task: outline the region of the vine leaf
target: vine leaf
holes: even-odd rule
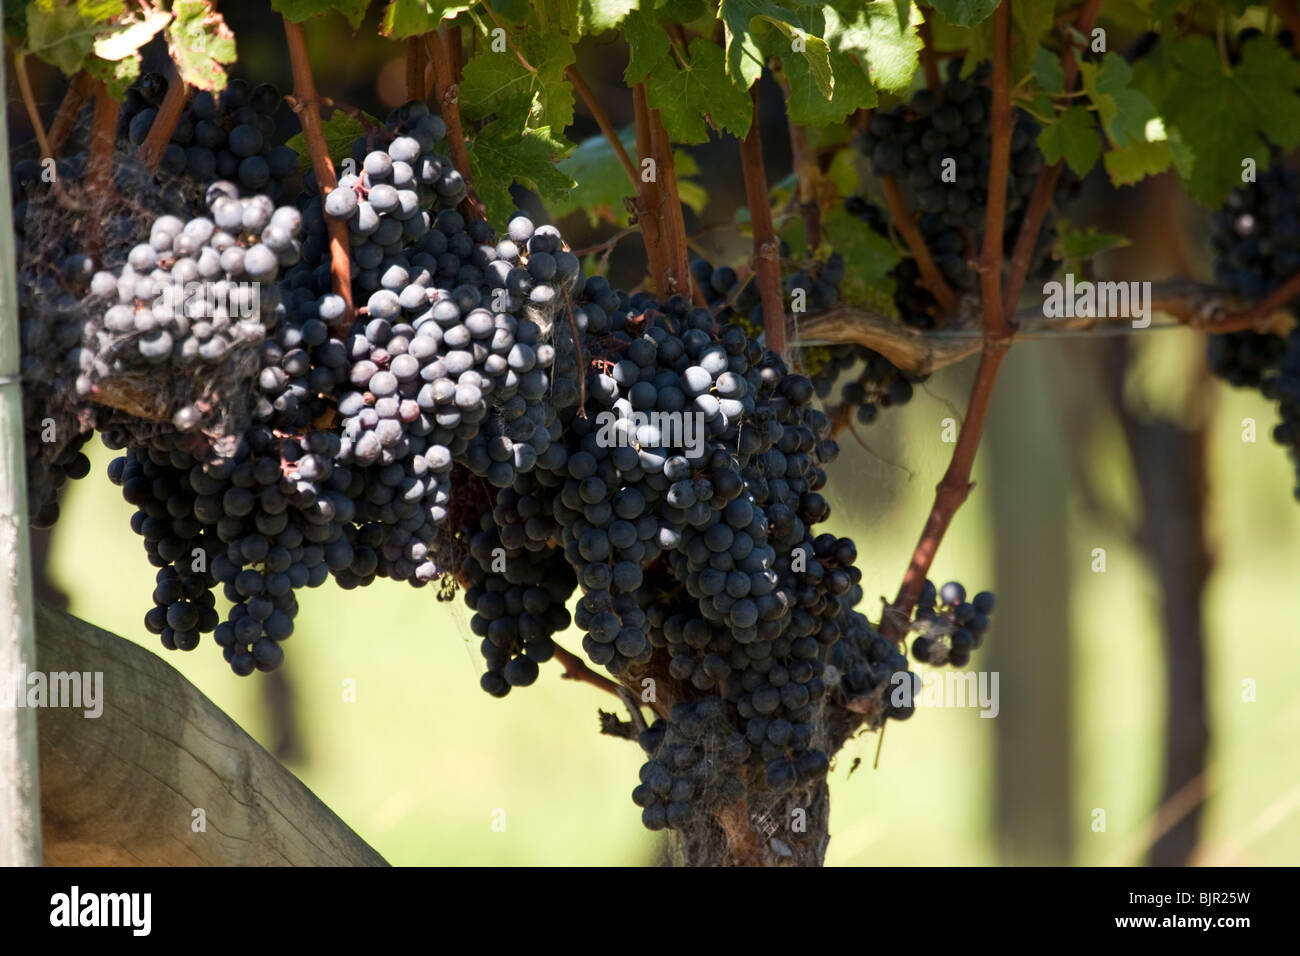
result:
[[[824,82],[824,95],[829,96],[831,81],[827,42],[807,33],[799,27],[796,15],[771,0],[721,0],[717,14],[725,28],[726,73],[740,90],[745,91],[758,79],[764,64],[762,38],[766,31],[773,28],[780,30],[791,42],[797,37],[802,40],[800,52],[809,62],[810,67]]]
[[[871,81],[876,88],[897,93],[904,92],[910,86],[919,62],[919,54],[923,44],[918,31],[921,16],[914,5],[895,4],[892,0],[875,0],[864,4],[843,1],[843,8],[828,6],[824,8],[827,41],[833,50],[856,55],[859,63],[864,63]]]
[[[1000,0],[932,0],[932,5],[949,21],[957,26],[972,27],[987,19],[999,5]]]
[[[875,107],[877,95],[865,70],[847,53],[831,52],[829,61],[834,70],[835,84],[832,96],[828,99],[822,95],[805,60],[799,57],[787,57],[783,63],[790,85],[789,114],[791,120],[797,124],[809,126],[824,126],[843,122],[848,115],[858,109]]]
[[[629,216],[622,199],[633,194],[633,190],[620,161],[603,135],[596,135],[581,142],[568,157],[557,164],[560,170],[576,182],[577,186],[564,197],[551,203],[547,208],[553,217],[559,218],[581,210],[593,226],[602,221],[608,221],[620,226],[628,225]],[[678,179],[679,196],[682,202],[698,214],[703,211],[707,198],[704,189],[690,178],[699,174],[698,164],[687,150],[673,150],[674,164]],[[635,154],[635,130],[629,127],[619,132],[619,138],[630,154]]]
[[[1048,164],[1055,164],[1063,158],[1075,174],[1082,177],[1093,167],[1102,154],[1102,142],[1092,115],[1084,106],[1072,106],[1046,125],[1039,134],[1038,144]]]
[[[1161,106],[1167,126],[1181,135],[1181,139],[1197,158],[1188,183],[1189,193],[1206,204],[1217,205],[1240,180],[1243,158],[1255,158],[1261,167],[1267,165],[1271,143],[1289,151],[1300,145],[1300,64],[1270,38],[1260,37],[1243,43],[1239,64],[1226,74],[1211,38],[1192,36],[1174,44],[1169,56],[1179,66],[1179,83],[1169,85]]]
[[[96,56],[107,61],[120,61],[135,54],[171,21],[171,15],[165,11],[155,10],[147,14],[144,19],[128,22],[112,32],[99,37],[94,41],[93,49]]]
[[[124,97],[127,90],[138,78],[140,73],[141,57],[137,52],[115,60],[108,60],[97,57],[91,57],[85,61],[85,69],[89,75],[105,84],[109,94],[113,99],[120,100]]]
[[[322,131],[326,144],[328,156],[337,163],[352,156],[353,145],[358,138],[365,135],[366,127],[362,120],[340,110],[334,110],[329,117],[322,121]],[[300,132],[289,139],[285,144],[298,154],[300,168],[307,169],[311,167],[311,158],[304,135]],[[381,126],[382,122],[364,113],[366,121],[376,127]]]
[[[472,4],[450,0],[392,0],[385,9],[380,22],[380,34],[395,39],[404,39],[425,34],[437,29],[442,21],[469,10]]]
[[[115,8],[104,15],[87,16],[76,4],[58,4],[33,2],[27,5],[27,50],[69,75],[80,69],[90,54],[97,36],[106,29],[105,21],[121,12],[122,4],[114,4]]]
[[[483,119],[522,97],[535,104],[534,126],[562,130],[573,123],[574,92],[563,73],[576,59],[572,42],[560,32],[548,33],[535,29],[517,32],[512,38],[534,70],[526,68],[512,50],[494,51],[488,46],[465,64],[460,90],[463,113],[473,119]]]
[[[530,102],[522,97],[497,111],[497,118],[483,127],[467,145],[476,191],[486,207],[489,221],[498,229],[503,228],[517,205],[509,192],[511,184],[517,182],[538,192],[544,203],[562,203],[576,184],[555,163],[564,152],[567,145],[552,134],[550,127],[527,128]]]
[[[235,38],[233,33],[209,0],[176,0],[172,10],[173,18],[166,31],[168,47],[182,79],[190,85],[204,90],[215,91],[224,89],[226,82],[224,64],[234,63],[236,56]]]
[[[1101,252],[1130,245],[1130,240],[1122,235],[1099,232],[1094,225],[1081,229],[1067,222],[1062,222],[1058,230],[1057,249],[1059,253],[1055,258],[1068,259],[1088,260]]]
[[[1133,70],[1116,52],[1104,56],[1100,65],[1086,61],[1079,66],[1083,87],[1097,111],[1108,138],[1119,148],[1144,141],[1147,124],[1156,116],[1155,107],[1145,94],[1131,85]]]
[[[1050,94],[1059,94],[1064,92],[1064,71],[1058,56],[1049,50],[1040,46],[1035,54],[1031,69],[1034,78],[1043,92]]]
[[[638,0],[581,0],[580,9],[587,33],[594,35],[610,30],[622,23],[629,13],[637,8]]]
[[[892,280],[888,275],[900,259],[898,249],[885,237],[871,229],[863,228],[861,221],[840,205],[827,213],[822,221],[824,243],[843,256],[847,277],[841,285],[841,293],[846,300],[857,305],[878,305],[882,285],[888,284],[892,292]]]
[[[272,9],[293,22],[301,22],[319,15],[331,12],[339,13],[347,20],[354,30],[359,27],[370,5],[370,0],[272,0]]]
[[[738,137],[746,136],[752,120],[752,103],[746,91],[736,86],[726,75],[722,50],[704,38],[697,37],[691,42],[689,63],[680,70],[671,58],[664,59],[645,82],[648,104],[659,111],[666,129],[674,141],[685,143],[707,142],[708,136],[703,117],[707,114],[716,128],[724,128]]]
[[[642,82],[669,52],[670,42],[667,33],[653,14],[634,10],[625,20],[623,28],[630,51],[628,64],[624,72],[624,79],[630,85]]]

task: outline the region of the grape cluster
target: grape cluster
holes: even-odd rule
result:
[[[918,661],[937,666],[944,664],[961,667],[969,663],[972,651],[981,647],[995,604],[995,596],[990,592],[979,592],[967,603],[965,590],[959,582],[948,582],[938,590],[927,580],[918,599],[913,618],[913,629],[923,632],[912,642],[912,655]]]
[[[991,91],[977,76],[966,79],[958,78],[959,62],[955,61],[949,77],[939,90],[919,89],[908,103],[887,112],[875,112],[861,143],[876,176],[897,178],[913,209],[938,216],[943,225],[957,229],[965,227],[980,236],[984,230],[991,143]],[[1035,143],[1039,126],[1031,116],[1018,111],[1010,142],[1011,153],[1007,184],[1008,227],[1016,211],[1022,209],[1045,162]]]
[[[263,83],[253,87],[240,78],[232,78],[218,95],[202,90],[194,95],[181,114],[161,157],[160,173],[201,187],[216,180],[235,181],[243,190],[254,191],[277,201],[287,198],[299,171],[298,154],[286,145],[272,145],[276,134],[275,115],[283,99],[274,84]],[[118,116],[118,135],[137,147],[145,142],[168,89],[168,78],[152,72],[127,91]]]
[[[1281,156],[1275,152],[1270,169],[1258,174],[1256,182],[1235,188],[1213,218],[1212,245],[1216,255],[1215,276],[1221,287],[1246,299],[1262,299],[1300,270],[1300,219],[1295,200],[1300,191],[1300,174],[1282,164]],[[1293,329],[1287,336],[1250,330],[1209,336],[1207,342],[1208,365],[1213,373],[1235,387],[1258,388],[1267,399],[1277,402],[1281,419],[1273,431],[1273,438],[1288,450],[1300,473],[1300,337]],[[1294,492],[1300,500],[1300,479]]]
[[[838,449],[809,379],[792,372],[739,324],[752,304],[732,270],[706,268],[717,311],[616,290],[602,277],[587,277],[557,230],[517,213],[502,236],[459,212],[465,181],[436,146],[446,126],[415,102],[356,144],[357,169],[323,197],[309,176],[292,207],[220,180],[205,190],[206,214],[158,212],[119,257],[77,266],[91,310],[97,364],[79,367],[88,338],[50,345],[87,378],[78,410],[121,455],[111,466],[158,577],[146,625],[169,648],[190,650],[209,632],[237,675],[279,666],[303,590],[330,579],[349,589],[386,577],[421,585],[455,578],[470,609],[485,666],[481,687],[495,697],[536,682],[539,666],[556,654],[555,634],[576,623],[587,659],[628,682],[649,683],[672,708],[641,737],[648,759],[634,797],[651,829],[707,824],[710,810],[754,787],[769,801],[787,800],[824,779],[834,743],[826,714],[831,703],[878,694],[882,705],[869,724],[911,713],[885,700],[885,688],[907,670],[907,659],[854,608],[863,597],[853,541],[814,530],[831,512],[822,491]],[[125,371],[176,379],[168,416],[157,422],[99,409],[96,390]],[[261,301],[248,315],[224,320],[155,292],[180,277],[208,292],[253,282]],[[326,228],[330,222],[347,225],[355,318],[333,286]],[[835,258],[787,283],[819,308],[831,304],[843,263]],[[255,91],[234,99],[229,140],[263,99]]]

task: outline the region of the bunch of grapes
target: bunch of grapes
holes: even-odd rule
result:
[[[219,179],[237,182],[241,188],[263,194],[278,202],[286,197],[299,172],[299,155],[290,147],[272,144],[276,134],[275,115],[283,99],[274,84],[263,83],[253,87],[240,78],[232,78],[219,94],[199,90],[184,108],[161,157],[160,173],[200,186]],[[152,72],[127,91],[119,112],[118,135],[136,147],[143,144],[156,119],[169,85],[166,77]]]
[[[913,615],[913,629],[922,632],[913,640],[912,654],[918,661],[938,666],[946,663],[956,667],[966,666],[973,651],[981,646],[995,605],[995,596],[990,592],[979,592],[967,603],[965,588],[959,582],[949,582],[937,590],[928,579],[924,584]]]
[[[1259,174],[1256,182],[1235,188],[1213,218],[1212,247],[1216,254],[1215,275],[1219,285],[1231,293],[1250,299],[1264,298],[1300,270],[1300,217],[1296,204],[1300,188],[1300,174],[1282,164],[1281,156],[1275,152],[1270,169]],[[1293,330],[1285,337],[1272,332],[1246,331],[1209,336],[1207,344],[1208,363],[1213,373],[1235,387],[1258,388],[1265,397],[1278,403],[1280,421],[1273,431],[1274,439],[1288,450],[1300,473],[1300,381],[1300,336]],[[1300,479],[1294,492],[1300,500]]]
[[[76,267],[82,279],[63,306],[95,304],[76,338],[65,341],[40,321],[41,351],[76,373],[77,414],[121,453],[109,473],[137,512],[131,521],[158,573],[146,626],[170,649],[191,650],[209,632],[237,675],[279,666],[303,591],[333,578],[347,589],[387,576],[419,586],[453,579],[462,587],[485,665],[481,686],[495,697],[534,683],[560,632],[575,623],[588,661],[627,681],[650,682],[670,708],[641,738],[648,757],[634,798],[650,828],[712,826],[710,810],[754,786],[770,801],[788,800],[825,778],[834,742],[827,714],[832,702],[878,694],[883,702],[869,724],[911,713],[884,701],[885,687],[907,670],[907,659],[854,608],[863,597],[853,541],[813,529],[829,517],[825,468],[839,452],[810,380],[792,372],[738,323],[750,305],[733,271],[706,267],[717,310],[615,290],[603,277],[587,277],[557,230],[517,213],[502,236],[459,212],[465,181],[437,145],[447,127],[422,104],[411,102],[356,144],[358,170],[323,197],[310,176],[291,207],[223,180],[201,183],[205,208],[154,214],[144,241]],[[172,378],[167,414],[157,421],[103,408],[95,399],[128,374]],[[329,221],[347,225],[355,321],[333,286],[326,234]],[[834,259],[786,284],[821,308],[833,304],[844,264]],[[213,310],[164,291],[190,281],[205,295],[250,288],[259,294],[251,309]],[[269,125],[239,112],[271,103],[270,94],[245,91],[215,102],[237,129]],[[36,409],[53,400],[44,382],[32,380],[28,398]],[[127,124],[129,136],[147,132],[147,104]],[[149,105],[163,94],[154,85],[139,95]],[[880,401],[907,400],[894,385]],[[572,618],[564,605],[580,591]],[[62,471],[76,478],[80,458]]]

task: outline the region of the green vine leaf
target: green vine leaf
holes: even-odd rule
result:
[[[177,0],[173,5],[173,18],[166,31],[169,50],[181,76],[189,84],[202,90],[216,91],[224,89],[226,82],[225,64],[233,63],[236,58],[235,36],[209,0]]]
[[[1083,87],[1097,111],[1108,138],[1119,148],[1144,141],[1147,124],[1156,116],[1155,107],[1143,92],[1132,87],[1132,68],[1117,53],[1109,53],[1102,58],[1101,65],[1085,61],[1079,67]]]
[[[807,126],[824,126],[843,122],[848,115],[860,108],[873,108],[877,103],[877,95],[866,72],[851,56],[845,53],[835,52],[830,55],[829,61],[834,70],[835,84],[832,97],[823,96],[805,60],[799,57],[788,57],[783,64],[790,84],[789,112],[792,122]]]
[[[131,85],[138,79],[140,74],[141,58],[138,53],[133,53],[116,60],[108,60],[97,57],[89,57],[83,65],[89,75],[105,84],[110,96],[114,99],[121,100]]]
[[[343,16],[354,30],[358,28],[364,18],[370,4],[370,0],[272,0],[272,9],[293,22],[301,22],[326,13],[335,12]]]
[[[352,156],[353,143],[366,133],[366,126],[361,120],[340,110],[335,110],[322,121],[322,130],[329,156],[337,164]],[[304,170],[311,167],[311,156],[304,137],[301,132],[288,139],[286,145],[298,153],[300,168]],[[363,114],[368,122],[376,126],[382,126],[381,122],[367,114]]]
[[[568,157],[558,163],[558,168],[576,182],[576,187],[564,198],[549,205],[548,210],[556,219],[581,210],[593,226],[604,220],[625,227],[630,219],[622,199],[636,193],[610,143],[601,134],[582,141]],[[681,201],[698,214],[702,212],[707,198],[704,189],[691,179],[699,173],[698,164],[687,150],[675,150],[673,155]],[[619,138],[629,154],[635,158],[635,133],[632,127],[620,131]]]
[[[746,90],[737,87],[726,75],[722,49],[705,39],[696,36],[690,46],[690,61],[680,69],[672,58],[665,58],[647,79],[646,90],[649,106],[659,110],[666,129],[674,141],[685,143],[701,143],[709,139],[703,118],[707,115],[715,128],[724,128],[738,137],[748,134],[752,118],[752,103]]]
[[[56,0],[35,0],[25,6],[27,51],[70,75],[82,68],[98,37],[116,28],[111,21],[123,12],[125,6],[120,2],[90,5],[84,10],[80,4],[60,2]]]
[[[826,24],[825,37],[833,50],[854,55],[860,64],[865,64],[871,82],[876,88],[901,94],[910,86],[919,62],[919,53],[923,46],[918,30],[921,20],[919,10],[912,4],[897,4],[891,0],[873,0],[864,4],[841,0],[838,6],[828,6],[823,9]]]
[[[1072,171],[1081,178],[1093,167],[1102,154],[1102,143],[1092,114],[1083,106],[1072,106],[1046,125],[1038,136],[1038,144],[1048,164],[1054,164],[1064,158]]]
[[[591,35],[602,33],[617,27],[638,5],[638,0],[581,0],[580,9],[586,32]]]
[[[1169,56],[1178,66],[1178,83],[1169,85],[1161,107],[1168,130],[1177,132],[1197,159],[1187,183],[1190,194],[1208,204],[1217,205],[1240,180],[1242,159],[1255,158],[1261,167],[1267,165],[1271,143],[1289,151],[1300,145],[1300,64],[1270,37],[1260,37],[1243,43],[1239,65],[1226,73],[1212,39],[1195,35],[1175,42]]]
[[[881,285],[888,283],[892,290],[892,280],[888,275],[900,259],[898,250],[889,239],[864,226],[858,218],[849,214],[841,204],[827,213],[822,220],[823,242],[842,254],[846,268],[846,278],[840,287],[841,295],[849,302],[857,305],[879,307]]]
[[[990,17],[999,4],[1000,0],[932,0],[932,5],[950,22],[958,26],[973,27]]]
[[[380,33],[393,39],[405,39],[426,34],[437,29],[442,22],[470,9],[473,4],[448,0],[392,0],[385,9],[380,24]]]
[[[670,42],[667,33],[654,14],[634,10],[625,20],[623,29],[629,48],[629,61],[624,73],[624,79],[630,85],[643,82],[669,52]]]
[[[549,127],[526,128],[529,103],[521,99],[498,113],[498,118],[483,127],[467,145],[476,190],[487,210],[489,221],[498,229],[502,229],[516,206],[509,187],[516,182],[537,192],[545,204],[563,203],[576,184],[555,165],[567,146],[563,141],[554,137]]]
[[[556,130],[562,130],[573,123],[574,92],[564,75],[565,69],[576,60],[571,40],[557,32],[547,33],[533,29],[515,32],[512,39],[533,69],[526,68],[513,50],[496,51],[488,47],[477,54],[465,65],[460,91],[463,112],[472,119],[482,119],[525,96],[535,109],[532,126],[548,126]]]

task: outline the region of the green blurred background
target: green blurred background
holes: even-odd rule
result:
[[[1291,497],[1294,469],[1269,437],[1276,413],[1257,393],[1233,393],[1205,376],[1202,338],[1178,328],[1103,340],[1082,337],[1017,345],[1007,360],[976,469],[977,485],[939,552],[931,577],[998,593],[992,635],[972,666],[1000,672],[1000,715],[983,720],[975,709],[922,709],[910,722],[890,724],[882,746],[874,734],[853,740],[833,765],[830,865],[1201,862],[1278,865],[1300,862],[1300,601],[1300,508]],[[93,478],[72,486],[48,550],[47,600],[65,593],[70,611],[159,652],[286,764],[392,864],[657,864],[664,858],[661,838],[644,830],[629,796],[642,758],[636,744],[598,734],[597,709],[617,706],[595,688],[561,681],[559,665],[547,665],[538,684],[498,702],[478,690],[479,664],[464,609],[392,582],[346,593],[329,584],[307,595],[281,673],[237,679],[209,641],[191,654],[166,653],[142,626],[155,575],[128,526],[131,509],[102,475],[112,453],[95,444]],[[832,530],[857,540],[868,603],[895,592],[952,447],[942,440],[946,419],[961,415],[972,369],[969,364],[936,374],[909,405],[840,440],[845,452],[831,470]],[[1174,272],[1206,277],[1205,222],[1165,180],[1119,194],[1090,181],[1073,218],[1133,234],[1136,244],[1099,262],[1099,277],[1153,280]],[[402,100],[402,47],[335,23],[308,29],[322,91],[379,114]],[[278,31],[257,20],[265,11],[228,4],[224,12],[240,38],[240,75],[290,86]],[[717,142],[696,150],[711,203],[687,230],[729,221],[740,197],[734,143]],[[627,51],[615,34],[584,45],[579,64],[616,123],[628,122],[631,104],[618,79]],[[776,182],[790,169],[779,102],[767,88],[764,112],[769,178]],[[632,238],[612,258],[614,280],[637,282],[640,250]],[[709,250],[742,262],[749,241],[712,232]],[[575,248],[601,239],[579,215],[560,222]],[[37,89],[51,110],[60,93],[57,77],[40,75]],[[13,143],[29,142],[20,117],[10,104]],[[596,132],[581,105],[573,140]],[[1209,563],[1188,568],[1175,559],[1202,548]],[[1257,422],[1258,441],[1243,441],[1244,419]],[[1161,822],[1161,806],[1183,810]],[[578,634],[557,637],[576,651]],[[1203,715],[1209,746],[1201,760]]]

